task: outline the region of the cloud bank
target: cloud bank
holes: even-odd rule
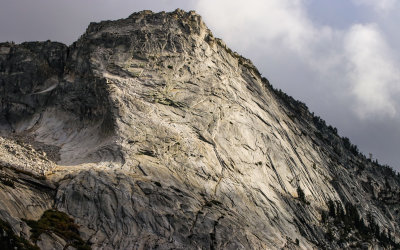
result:
[[[387,116],[394,117],[397,111],[395,95],[398,91],[399,77],[399,72],[397,63],[391,57],[392,52],[378,28],[375,24],[362,25],[358,24],[351,27],[344,39],[345,50],[348,67],[347,77],[351,85],[351,92],[355,98],[355,109],[358,115],[363,118],[378,116]]]
[[[348,104],[360,119],[373,119],[377,116],[382,117],[394,117],[397,113],[395,95],[398,91],[397,87],[399,80],[398,63],[391,55],[392,51],[381,32],[378,24],[354,24],[344,29],[339,29],[325,25],[318,25],[312,21],[307,12],[305,0],[269,0],[265,1],[249,0],[245,2],[234,0],[221,0],[217,2],[210,0],[202,0],[197,2],[196,8],[213,27],[229,44],[233,44],[234,48],[245,52],[255,47],[263,48],[260,52],[266,55],[265,60],[281,60],[280,56],[293,57],[300,58],[306,70],[320,75],[320,79],[325,79],[323,84],[336,84],[329,87],[335,93],[342,93]],[[372,1],[366,0],[356,0],[357,4],[365,4],[377,9],[384,10],[394,6],[395,0]],[[305,88],[314,86],[304,83]],[[275,51],[285,51],[282,55]]]

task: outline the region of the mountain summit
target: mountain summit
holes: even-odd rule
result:
[[[70,46],[52,42],[0,43],[0,242],[5,248],[78,249],[353,249],[399,248],[400,179],[392,170],[366,158],[345,138],[338,136],[336,129],[310,113],[304,104],[275,89],[260,74],[250,61],[231,51],[222,40],[215,38],[197,13],[178,10],[170,13],[145,11],[135,13],[126,19],[91,23],[79,40]]]

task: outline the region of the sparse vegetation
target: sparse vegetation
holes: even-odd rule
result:
[[[308,110],[308,108],[303,102],[296,100],[279,89],[276,89],[271,86],[267,79],[262,78],[264,84],[272,90],[289,109],[288,117],[292,120],[296,119],[301,122],[304,122],[305,125],[309,126],[310,122],[315,126],[314,135],[325,144],[331,147],[332,152],[341,158],[346,151],[355,156],[360,158],[363,163],[357,165],[359,172],[363,171],[367,165],[373,166],[382,171],[382,173],[397,179],[400,184],[400,173],[396,173],[392,168],[387,165],[383,165],[379,164],[377,159],[374,161],[368,161],[368,158],[364,154],[360,152],[357,146],[351,143],[350,139],[346,137],[341,137],[338,133],[338,129],[327,124],[323,119]]]
[[[367,224],[360,215],[356,207],[350,203],[346,203],[344,209],[340,202],[329,200],[327,204],[328,208],[328,211],[323,211],[321,215],[321,221],[327,229],[325,237],[329,241],[348,242],[355,242],[356,245],[362,242],[370,242],[374,239],[378,240],[384,248],[392,247],[396,249],[400,249],[400,244],[395,242],[390,232],[385,231],[381,231],[378,225],[375,221],[371,213],[366,214]],[[335,231],[337,236],[332,232]]]
[[[29,250],[39,250],[39,247],[36,246],[31,243],[27,240],[23,238],[16,235],[15,234],[12,229],[9,223],[0,219],[0,248],[3,249],[8,249]]]
[[[79,234],[78,227],[74,222],[74,220],[64,213],[56,210],[47,210],[38,221],[26,220],[27,224],[31,227],[31,237],[32,241],[36,243],[42,233],[54,233],[66,240],[67,245],[71,246],[79,250],[87,250],[91,249],[89,245],[82,240]]]
[[[226,52],[238,60],[241,65],[252,70],[259,75],[263,83],[277,95],[286,105],[289,109],[288,117],[292,120],[296,118],[299,120],[306,120],[307,124],[311,120],[316,129],[314,133],[316,137],[328,145],[333,146],[332,150],[339,156],[342,156],[342,150],[339,148],[343,147],[355,156],[359,156],[366,161],[367,157],[361,153],[356,145],[352,144],[348,138],[339,136],[337,128],[331,126],[326,124],[325,120],[310,112],[306,104],[293,98],[293,97],[285,93],[280,89],[275,89],[266,78],[261,76],[261,75],[253,65],[240,55],[229,48],[219,39],[215,39],[218,45],[222,47]],[[392,168],[386,165],[379,165],[377,159],[373,164],[384,169],[382,170],[386,172],[388,167],[392,171],[391,175],[400,181],[400,173],[396,173]],[[360,171],[364,170],[365,165],[360,166]]]
[[[297,189],[298,199],[303,203],[308,205],[310,204],[305,198],[305,196],[304,192],[300,186],[298,186]]]

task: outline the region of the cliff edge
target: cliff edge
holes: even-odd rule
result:
[[[19,243],[23,247],[86,249],[349,249],[394,249],[399,247],[400,178],[390,169],[368,160],[348,140],[337,135],[337,131],[309,112],[305,105],[274,89],[249,60],[232,51],[219,39],[215,38],[197,13],[178,10],[168,13],[138,12],[125,19],[90,24],[85,33],[69,47],[56,42],[0,43],[0,52],[0,231],[8,232],[1,241]],[[72,224],[70,234],[51,224],[53,220]]]

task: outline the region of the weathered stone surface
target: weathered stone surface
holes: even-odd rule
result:
[[[35,164],[24,158],[33,172],[43,174],[57,185],[55,198],[50,200],[53,207],[70,214],[80,226],[81,236],[96,249],[276,249],[348,248],[362,241],[354,230],[342,241],[328,239],[328,225],[321,220],[322,211],[326,211],[329,200],[353,204],[365,221],[370,213],[380,229],[391,230],[393,237],[398,238],[400,218],[399,213],[400,181],[389,169],[380,167],[354,152],[333,130],[323,124],[300,103],[273,89],[266,79],[262,78],[250,61],[231,51],[221,40],[214,38],[198,14],[178,10],[170,13],[138,12],[125,19],[90,24],[85,34],[69,48],[57,43],[0,44],[0,84],[2,105],[0,111],[4,118],[2,133],[10,145],[17,138],[30,138],[23,141],[34,149],[33,160],[40,159],[36,152],[43,152],[45,172],[40,172]],[[51,192],[28,187],[27,194],[48,201]],[[15,206],[15,218],[26,218],[26,208]],[[371,237],[364,247],[379,247],[383,245]],[[1,186],[3,195],[14,193],[10,188]],[[55,243],[43,236],[42,247]],[[14,146],[23,157],[30,156],[24,149]],[[4,161],[10,163],[14,161],[9,151]],[[25,101],[22,106],[16,101],[19,97]],[[18,85],[13,80],[17,75]]]
[[[40,239],[38,240],[37,245],[40,249],[53,250],[57,250],[62,249],[66,246],[66,242],[60,237],[53,233],[50,234],[44,233],[40,235]]]
[[[45,157],[44,152],[37,152],[27,144],[17,143],[14,141],[0,137],[0,211],[6,213],[15,218],[38,219],[44,211],[52,207],[55,193],[55,186],[42,178],[44,174],[51,171],[56,165],[50,161]]]
[[[31,118],[35,113],[40,111],[47,103],[52,101],[52,92],[50,90],[56,87],[63,72],[67,48],[64,44],[47,41],[42,43],[32,42],[23,43],[19,45],[9,43],[0,43],[0,92],[2,93],[0,99],[0,126],[13,131],[26,129],[24,122]]]

